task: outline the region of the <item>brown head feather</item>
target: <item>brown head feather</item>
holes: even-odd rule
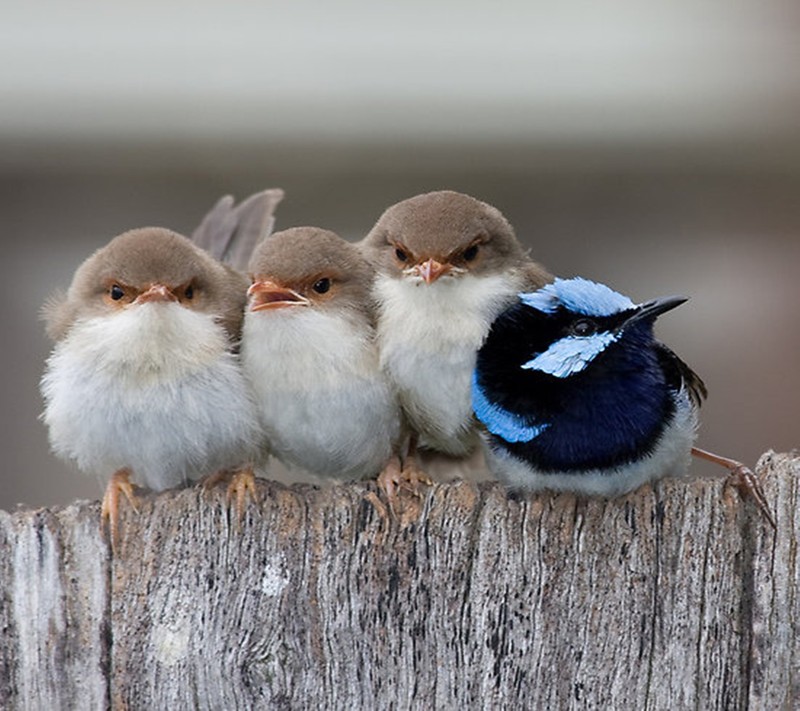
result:
[[[238,338],[242,319],[247,283],[246,279],[232,269],[218,262],[183,236],[164,228],[148,227],[128,231],[116,237],[89,257],[78,269],[65,296],[56,295],[46,302],[43,312],[48,334],[55,340],[63,339],[76,319],[113,313],[105,297],[111,285],[116,283],[137,290],[145,290],[150,284],[159,283],[172,288],[192,283],[194,292],[191,302],[191,309],[217,316],[233,341]]]
[[[275,233],[262,241],[252,256],[248,268],[249,275],[254,279],[271,281],[283,287],[291,289],[310,299],[315,306],[345,308],[361,311],[370,311],[370,289],[374,271],[357,247],[343,239],[333,232],[315,227],[305,226],[292,228]],[[324,294],[317,294],[313,287],[321,278],[330,280],[329,288]]]
[[[431,259],[461,267],[477,275],[495,273],[527,263],[533,264],[516,238],[513,228],[497,208],[464,194],[445,190],[418,195],[391,206],[382,215],[362,243],[365,253],[385,272],[399,276],[404,268]],[[537,265],[538,273],[535,278],[544,284],[549,278],[545,270]]]

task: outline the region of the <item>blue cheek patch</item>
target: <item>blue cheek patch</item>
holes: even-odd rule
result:
[[[565,378],[586,368],[592,360],[605,350],[609,345],[620,337],[621,333],[604,332],[585,337],[568,336],[553,343],[549,348],[521,366],[522,369],[536,370],[560,378]]]
[[[477,376],[473,372],[472,383],[472,399],[473,409],[477,417],[487,428],[493,434],[510,443],[527,442],[531,441],[547,428],[550,424],[532,425],[528,424],[523,417],[507,411],[489,401],[477,382]]]

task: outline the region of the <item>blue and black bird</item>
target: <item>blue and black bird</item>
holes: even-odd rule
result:
[[[531,490],[548,489],[611,497],[628,492],[646,482],[686,472],[692,455],[717,463],[730,471],[729,483],[754,500],[773,528],[777,526],[756,476],[743,463],[694,447],[698,408],[708,392],[700,377],[666,346],[655,339],[653,329],[656,317],[688,300],[684,297],[668,297],[637,304],[606,286],[583,278],[558,279],[534,292],[519,294],[519,300],[498,316],[478,354],[472,382],[473,411],[485,427],[486,457],[492,473],[511,487]]]
[[[639,304],[601,284],[581,278],[559,279],[534,292],[519,294],[519,300],[496,319],[478,354],[471,390],[475,414],[486,428],[487,459],[494,476],[511,486],[526,489],[549,489],[608,496],[625,493],[650,480],[686,473],[696,434],[698,408],[707,391],[700,377],[652,334],[656,317],[686,301],[685,297],[667,297]]]

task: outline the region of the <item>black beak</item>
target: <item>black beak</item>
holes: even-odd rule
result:
[[[624,328],[638,321],[645,319],[654,319],[660,315],[688,301],[688,297],[678,296],[670,296],[649,301],[641,304],[633,314],[620,325],[620,328]]]

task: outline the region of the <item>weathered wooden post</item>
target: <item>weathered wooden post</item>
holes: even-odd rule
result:
[[[264,483],[261,506],[250,510],[241,528],[232,520],[222,497],[193,488],[145,498],[140,514],[124,515],[120,550],[112,557],[98,530],[98,504],[80,503],[61,509],[0,513],[0,709],[163,709],[334,708],[769,709],[800,707],[800,563],[796,538],[800,527],[800,456],[765,454],[757,469],[779,525],[774,533],[750,502],[742,502],[718,480],[666,481],[617,500],[579,500],[570,495],[509,496],[498,484],[447,483],[432,488],[418,523],[404,529],[381,517],[365,497],[373,485],[349,484],[324,489]]]

